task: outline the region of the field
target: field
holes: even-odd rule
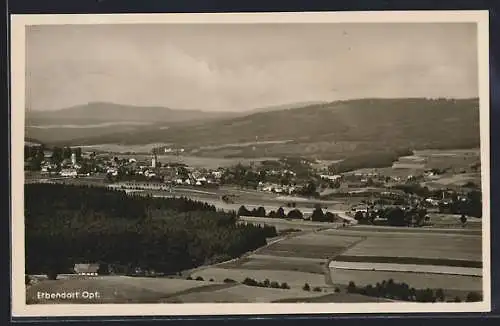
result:
[[[293,289],[301,289],[305,283],[309,283],[311,287],[316,286],[325,286],[325,276],[322,274],[301,272],[297,271],[281,270],[265,270],[261,269],[257,270],[247,270],[244,268],[223,268],[213,267],[200,270],[191,274],[192,277],[195,278],[200,276],[204,279],[208,279],[212,278],[216,281],[221,282],[227,278],[232,279],[238,282],[242,282],[245,278],[250,277],[260,282],[267,279],[281,283],[286,282]]]
[[[138,278],[115,276],[107,276],[84,280],[71,279],[52,281],[43,281],[30,287],[27,292],[27,299],[29,303],[44,302],[36,299],[37,292],[78,291],[98,291],[102,298],[92,301],[105,303],[134,302],[148,303],[157,302],[171,303],[196,302],[370,302],[386,300],[346,293],[346,285],[352,281],[358,286],[371,285],[392,279],[397,282],[404,282],[417,289],[442,288],[449,299],[458,296],[463,299],[471,291],[482,292],[482,279],[480,275],[481,253],[481,234],[479,229],[425,229],[361,226],[323,229],[317,227],[270,239],[268,245],[237,259],[215,265],[205,266],[186,272],[182,278],[203,278],[199,281],[176,278]],[[281,284],[286,283],[291,289],[279,289],[241,285],[247,277],[261,283],[267,280]],[[366,266],[364,271],[359,268],[349,268],[349,263]],[[312,291],[302,290],[306,282]],[[237,283],[225,283],[224,279],[232,279]],[[455,271],[463,269],[461,275],[454,275]],[[346,266],[338,269],[338,264]]]
[[[280,298],[270,294],[266,302],[274,300],[281,302],[371,302],[378,299],[346,294],[345,289],[350,280],[361,286],[393,279],[398,282],[404,282],[417,289],[434,288],[443,288],[449,299],[457,296],[464,298],[471,291],[482,292],[481,251],[481,232],[477,229],[422,229],[366,226],[354,226],[346,228],[304,230],[276,240],[272,243],[241,259],[193,271],[192,277],[212,278],[220,283],[225,277],[241,282],[247,277],[259,281],[267,280],[288,283],[292,291],[299,291],[307,282],[311,287],[318,287],[329,294],[320,296],[308,297],[309,292],[305,291],[303,296]],[[342,263],[342,258],[366,266],[366,270],[332,268],[334,260]],[[227,293],[230,297],[237,288],[217,290],[218,293]],[[335,288],[341,289],[341,293],[333,293]],[[362,263],[371,259],[372,263]],[[389,265],[390,259],[395,261]],[[209,296],[205,291],[204,295]]]
[[[42,281],[28,288],[27,293],[27,303],[46,303],[45,300],[38,300],[37,293],[42,292],[57,293],[82,291],[95,292],[99,292],[100,298],[93,300],[79,299],[81,300],[73,300],[74,303],[112,303],[139,302],[143,303],[156,302],[162,298],[166,298],[175,294],[196,289],[210,289],[226,287],[226,284],[215,284],[210,282],[192,281],[175,279],[159,278],[140,278],[120,276],[103,276],[103,277],[84,279],[68,279],[48,280]],[[60,302],[67,302],[67,300],[61,299]]]
[[[343,253],[343,255],[350,256],[359,256],[406,257],[416,258],[456,260],[475,261],[481,261],[482,258],[481,253],[482,246],[480,237],[469,235],[462,235],[462,236],[443,234],[427,234],[423,233],[415,234],[390,234],[386,233],[378,234],[375,233],[357,245]]]
[[[480,151],[477,147],[476,149],[470,149],[458,150],[454,149],[444,150],[420,150],[414,151],[414,155],[400,157],[397,161],[393,163],[392,167],[365,169],[360,169],[353,172],[373,172],[388,176],[399,177],[422,174],[425,170],[437,169],[444,170],[444,174],[429,179],[425,181],[425,185],[430,185],[435,184],[436,186],[451,185],[462,185],[470,181],[479,185],[481,180],[480,177],[480,169],[477,170],[472,167],[480,162]]]
[[[341,236],[331,236],[318,233],[313,233],[302,236],[300,236],[273,244],[259,252],[264,254],[277,256],[290,257],[300,257],[320,259],[327,259],[332,258],[340,254],[350,246],[351,246],[362,240],[362,238]]]
[[[405,282],[416,289],[435,288],[441,288],[445,290],[457,290],[466,292],[471,291],[476,291],[480,292],[482,289],[482,277],[455,275],[431,274],[388,271],[369,271],[347,270],[340,270],[336,269],[331,271],[331,279],[333,284],[346,284],[352,280],[357,285],[374,285],[378,282],[386,281],[392,278],[396,282]]]
[[[255,302],[264,303],[278,301],[291,298],[309,298],[322,295],[321,293],[313,292],[307,292],[299,290],[289,290],[255,287],[251,287],[243,285],[236,285],[233,286],[208,292],[195,292],[187,294],[182,294],[164,302],[189,303],[232,303],[236,302],[241,303],[250,303]]]

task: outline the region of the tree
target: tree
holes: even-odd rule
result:
[[[310,291],[310,287],[308,283],[305,283],[302,289],[305,291]]]
[[[278,282],[274,281],[270,283],[269,287],[273,288],[278,289],[280,288],[280,284]]]
[[[437,289],[435,294],[436,300],[440,302],[444,302],[445,300],[445,295],[443,289]]]
[[[73,149],[75,150],[74,151],[76,158],[77,161],[80,161],[82,157],[82,151],[81,147],[77,147]]]
[[[309,181],[307,185],[299,189],[297,192],[299,195],[309,197],[315,197],[318,195],[317,190],[316,184],[312,181]]]
[[[467,195],[467,215],[480,218],[482,217],[482,206],[481,191],[474,190],[474,191],[469,192]]]
[[[406,226],[407,224],[404,211],[401,208],[397,207],[391,209],[387,212],[386,217],[388,221],[388,224],[392,226]]]
[[[284,218],[282,219],[286,218],[286,216],[284,212],[284,209],[282,207],[278,207],[280,208],[278,209],[276,214],[277,216],[277,218]]]
[[[330,212],[326,212],[325,215],[325,220],[328,222],[334,222],[336,219],[336,215]]]
[[[65,146],[62,151],[62,158],[65,159],[70,159],[72,155],[72,149],[70,147],[66,146]]]
[[[348,284],[347,288],[347,292],[350,293],[355,293],[357,289],[356,284],[352,281],[351,280]]]
[[[252,215],[250,211],[243,205],[239,208],[237,215],[240,216],[250,216]]]
[[[47,278],[50,280],[56,280],[58,275],[58,273],[54,270],[50,270],[47,274]]]
[[[63,158],[63,152],[62,148],[58,147],[54,147],[52,153],[51,159],[52,163],[56,164],[60,164],[62,162]]]
[[[463,227],[465,227],[467,220],[466,216],[462,214],[461,219],[460,217],[460,221]]]
[[[323,221],[325,220],[325,216],[321,207],[316,207],[313,212],[311,218],[312,221]]]
[[[266,217],[266,211],[264,207],[260,206],[261,207],[258,207],[257,211],[256,216],[261,217]]]
[[[364,219],[364,215],[362,211],[356,211],[355,215],[354,216],[355,220],[360,221]]]
[[[482,301],[482,295],[476,292],[471,292],[469,293],[468,293],[465,301],[468,302],[477,302]]]
[[[280,287],[283,289],[290,289],[290,286],[285,282],[283,282]]]
[[[303,219],[303,215],[301,211],[298,209],[293,209],[292,211],[291,209],[287,215],[287,218],[294,219]]]

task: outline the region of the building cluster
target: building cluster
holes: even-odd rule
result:
[[[70,159],[63,159],[59,165],[54,163],[49,160],[42,161],[41,166],[41,174],[57,173],[63,177],[77,177],[82,166],[77,161],[76,153],[72,153]]]

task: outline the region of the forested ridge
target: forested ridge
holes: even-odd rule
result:
[[[147,196],[128,195],[124,192],[89,186],[74,186],[55,184],[25,184],[26,274],[53,274],[69,272],[75,263],[98,262],[150,269],[165,273],[172,273],[204,264],[217,262],[235,257],[266,244],[266,237],[277,235],[274,227],[261,227],[250,225],[237,225],[236,214],[219,211],[213,206],[185,198],[155,198]]]

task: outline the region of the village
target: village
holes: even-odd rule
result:
[[[278,199],[282,205],[288,207],[286,214],[299,203],[308,200],[311,207],[322,206],[329,201],[343,202],[342,209],[354,220],[374,223],[387,208],[399,207],[405,211],[423,209],[427,212],[451,213],[464,215],[462,219],[480,214],[480,190],[478,185],[470,180],[459,185],[435,183],[443,169],[421,166],[419,170],[396,167],[405,163],[397,162],[392,168],[378,169],[366,169],[337,173],[329,166],[310,159],[284,158],[274,161],[253,162],[247,165],[239,163],[229,166],[215,168],[193,167],[186,164],[164,160],[154,150],[151,154],[123,155],[110,153],[82,152],[81,148],[55,148],[51,151],[27,144],[25,149],[27,182],[66,182],[87,183],[130,192],[150,191],[157,195],[181,194],[203,200],[214,200],[202,194],[217,194],[216,202],[223,204],[239,204],[257,208],[269,198]],[[477,165],[468,164],[469,172],[462,166],[457,174],[478,176]],[[430,218],[422,216],[417,223],[422,225]],[[263,197],[251,199],[250,193],[256,194],[260,193]],[[302,214],[304,219],[311,218],[312,213]],[[221,189],[232,189],[235,191],[216,191]],[[232,205],[234,211],[239,206]],[[466,162],[475,162],[469,158]],[[239,192],[244,195],[234,195]]]

